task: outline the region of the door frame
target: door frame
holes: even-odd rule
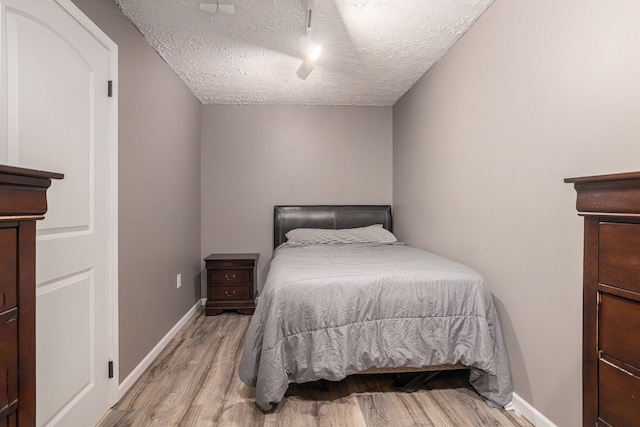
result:
[[[113,378],[109,378],[108,389],[109,408],[119,401],[119,346],[118,323],[118,46],[70,0],[55,0],[63,9],[81,25],[101,44],[107,49],[109,56],[109,79],[112,83],[112,95],[109,99],[109,111],[107,144],[109,169],[108,173],[109,179],[108,224],[107,238],[108,250],[108,351],[109,360],[113,362]]]

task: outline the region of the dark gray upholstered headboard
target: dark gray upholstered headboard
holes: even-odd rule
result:
[[[292,229],[300,228],[342,229],[360,227],[376,224],[382,224],[385,229],[392,231],[391,205],[305,205],[301,206],[274,206],[274,249],[286,241],[285,234]]]

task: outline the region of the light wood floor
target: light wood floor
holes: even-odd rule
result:
[[[103,417],[99,427],[126,426],[283,426],[289,427],[310,426],[458,426],[462,427],[485,426],[532,426],[527,420],[508,411],[489,408],[467,383],[465,371],[443,373],[422,389],[410,394],[397,391],[391,386],[395,375],[363,375],[353,376],[339,382],[328,382],[328,392],[311,385],[291,385],[285,398],[274,411],[265,414],[256,407],[254,389],[243,384],[238,378],[237,371],[245,332],[251,317],[232,313],[209,317],[200,312],[178,333],[153,364],[114,407]]]

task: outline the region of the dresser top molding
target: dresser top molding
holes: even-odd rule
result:
[[[577,194],[576,207],[580,215],[599,215],[633,217],[640,217],[640,172],[623,173],[582,177],[564,179],[564,183],[573,183]]]
[[[63,174],[22,168],[4,165],[0,165],[0,215],[3,221],[21,219],[38,219],[47,211],[46,190],[50,187],[52,179],[61,179],[65,176]]]
[[[30,186],[49,186],[52,179],[60,179],[65,178],[63,174],[38,170],[35,170],[12,166],[4,165],[0,165],[0,183],[12,183],[10,184],[18,183],[22,185],[27,185],[35,179],[44,180],[39,183],[34,182]]]

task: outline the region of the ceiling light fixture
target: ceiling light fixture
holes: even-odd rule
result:
[[[233,15],[235,12],[235,5],[231,3],[221,3],[217,1],[208,0],[204,0],[199,2],[199,9],[206,12],[211,13],[220,13],[229,15]]]
[[[322,50],[321,46],[313,42],[309,37],[305,36],[301,36],[298,41],[298,46],[299,50],[305,54],[306,58],[312,62],[315,62],[318,58]]]
[[[311,28],[312,12],[315,6],[315,0],[307,0],[307,20],[306,35],[300,37],[297,44],[300,51],[305,55],[305,59],[298,69],[296,73],[301,80],[305,80],[313,70],[315,68],[316,62],[320,55],[322,50],[321,46],[313,42],[310,37],[311,33]]]
[[[313,70],[315,67],[315,63],[308,62],[307,60],[304,60],[296,72],[297,75],[300,79],[305,80]]]

